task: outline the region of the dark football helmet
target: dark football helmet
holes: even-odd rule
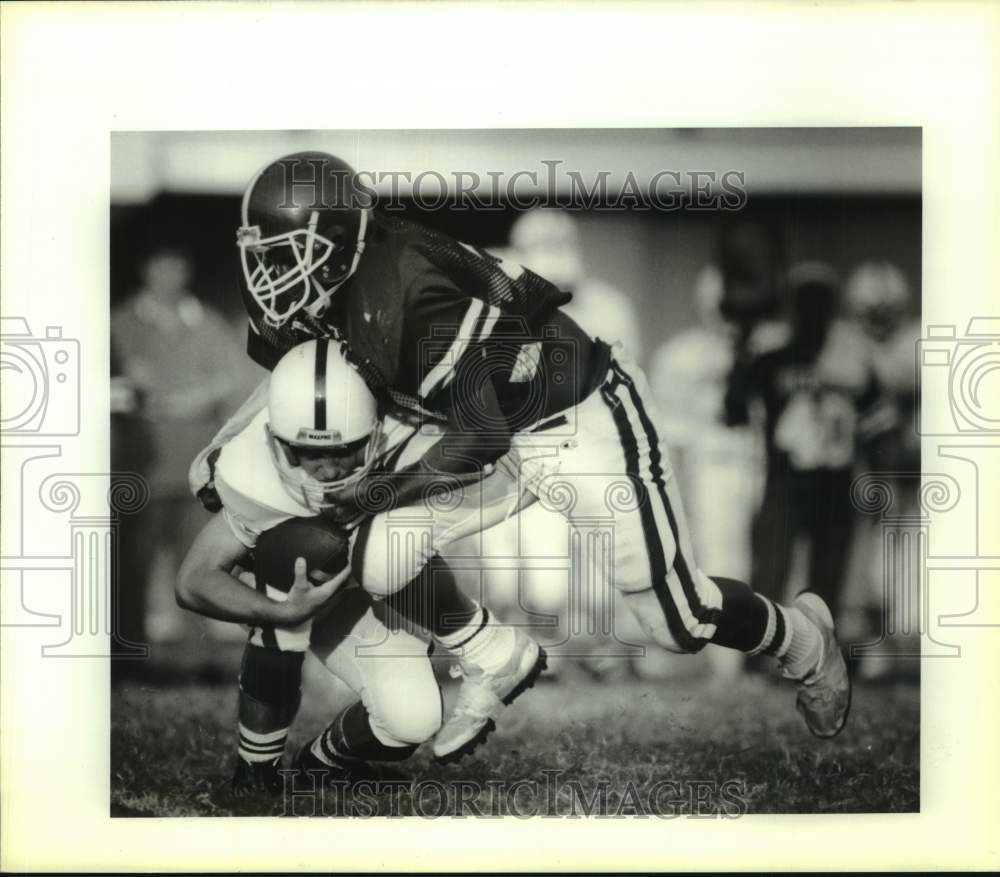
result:
[[[247,290],[259,307],[266,323],[277,328],[302,309],[315,318],[327,308],[334,293],[356,270],[365,245],[365,236],[372,206],[371,193],[358,186],[355,172],[347,163],[322,151],[290,154],[267,165],[252,178],[245,190],[237,239]]]

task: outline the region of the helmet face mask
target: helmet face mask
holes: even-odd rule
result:
[[[369,436],[345,444],[309,442],[294,442],[277,435],[271,425],[267,424],[267,435],[273,458],[286,491],[296,500],[317,513],[337,505],[330,495],[344,491],[364,478],[376,461],[380,449],[382,434],[381,422],[376,421]],[[308,457],[327,456],[343,459],[355,458],[362,453],[360,461],[341,477],[328,480],[323,480],[310,475],[303,466],[303,459]]]
[[[337,245],[314,231],[312,222],[311,227],[265,238],[260,237],[260,227],[241,227],[238,231],[238,240],[245,282],[248,290],[260,307],[266,323],[278,327],[309,303],[314,291],[322,303],[322,308],[313,315],[318,316],[328,303],[330,296],[312,275],[318,268],[326,263],[337,250]]]
[[[313,317],[319,317],[328,307],[335,291],[354,274],[364,250],[371,203],[352,183],[354,172],[337,158],[321,153],[300,153],[269,164],[252,179],[244,194],[237,240],[245,285],[267,325],[278,328],[303,308]],[[343,193],[343,200],[331,205],[320,196],[328,189]],[[301,165],[315,175],[306,182],[297,181],[294,170]],[[312,198],[303,199],[305,206],[295,200],[299,188],[315,189]]]

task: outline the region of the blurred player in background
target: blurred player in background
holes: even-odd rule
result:
[[[695,551],[700,563],[715,574],[748,581],[751,573],[750,524],[761,499],[764,475],[764,456],[760,431],[749,424],[729,428],[725,421],[725,399],[727,380],[735,360],[739,328],[723,317],[724,278],[721,269],[709,264],[697,274],[693,299],[699,324],[675,335],[654,351],[650,368],[650,383],[663,415],[664,432],[683,487]],[[787,334],[786,326],[774,320],[755,323],[745,344],[754,356],[779,345]],[[717,679],[724,681],[738,674],[743,662],[742,653],[710,647],[707,652]]]
[[[112,311],[111,331],[123,378],[144,397],[142,412],[150,433],[158,438],[156,458],[148,468],[151,500],[142,516],[148,527],[140,543],[152,557],[149,583],[133,582],[128,587],[148,587],[147,635],[154,642],[182,638],[188,623],[173,600],[173,583],[180,560],[207,519],[203,510],[191,506],[186,476],[190,461],[223,420],[224,414],[244,385],[239,376],[247,372],[243,355],[227,321],[215,310],[202,302],[190,291],[191,261],[185,250],[164,246],[149,253],[140,268],[141,287],[136,294]],[[222,634],[222,628],[212,626],[213,632]]]
[[[550,208],[537,208],[521,215],[511,228],[510,241],[514,261],[546,278],[562,290],[572,293],[573,299],[561,309],[590,334],[612,344],[621,342],[636,362],[643,361],[642,333],[634,304],[626,293],[595,277],[592,270],[585,270],[585,258],[581,234],[575,219],[569,212]]]
[[[884,411],[875,371],[864,339],[854,326],[838,317],[840,286],[835,272],[823,263],[808,262],[795,265],[789,273],[790,338],[778,348],[755,355],[744,346],[730,373],[726,400],[727,420],[732,426],[748,423],[752,400],[760,400],[764,407],[767,472],[762,505],[753,525],[753,590],[780,601],[788,587],[796,538],[806,539],[809,551],[807,586],[821,595],[834,613],[838,611],[855,516],[849,493],[860,440],[867,431],[879,432]]]
[[[918,477],[899,477],[894,473],[920,474],[920,443],[916,426],[918,391],[914,352],[921,333],[920,320],[913,314],[913,298],[906,277],[898,267],[886,261],[869,261],[858,265],[850,275],[845,287],[846,311],[871,344],[873,366],[896,425],[879,435],[879,441],[871,443],[861,466],[884,474],[890,481],[895,505],[888,514],[905,516],[918,513]],[[887,619],[883,618],[884,605],[911,607],[914,616],[896,620],[895,631],[910,630],[915,637],[919,628],[915,579],[904,571],[917,568],[917,558],[898,557],[889,567],[897,573],[898,581],[885,581],[886,562],[879,524],[872,516],[860,516],[851,567],[858,572],[848,580],[858,585],[847,596],[852,606],[867,616],[865,639],[872,642],[883,632]],[[891,662],[868,657],[861,662],[860,672],[869,678],[893,669]],[[908,546],[900,540],[893,545],[896,551],[905,552]]]

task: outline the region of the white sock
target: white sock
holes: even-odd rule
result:
[[[509,661],[513,653],[516,641],[514,628],[496,622],[485,608],[479,607],[468,623],[464,627],[453,633],[435,637],[450,653],[459,658],[463,665],[470,666],[487,673],[495,673],[502,669]]]
[[[813,671],[818,665],[822,657],[822,635],[816,626],[798,608],[790,607],[776,606],[777,610],[784,615],[786,634],[784,641],[775,653],[790,675],[800,678]]]

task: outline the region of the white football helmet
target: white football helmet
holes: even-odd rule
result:
[[[286,489],[295,500],[318,512],[333,505],[327,498],[328,492],[340,490],[360,480],[374,464],[381,439],[382,428],[375,399],[360,374],[345,358],[338,343],[319,338],[296,346],[281,359],[273,371],[269,386],[267,434],[275,464]],[[365,451],[362,463],[346,476],[334,481],[321,481],[308,475],[301,466],[300,451],[307,450],[349,453],[363,447]]]
[[[905,319],[912,300],[909,285],[903,272],[894,264],[883,261],[871,261],[860,264],[851,274],[846,285],[846,300],[849,311],[876,337],[885,337],[897,328]]]
[[[537,208],[519,216],[510,231],[510,243],[516,254],[516,261],[562,289],[571,289],[581,281],[583,272],[582,246],[579,233],[573,218],[569,213],[554,208]]]

